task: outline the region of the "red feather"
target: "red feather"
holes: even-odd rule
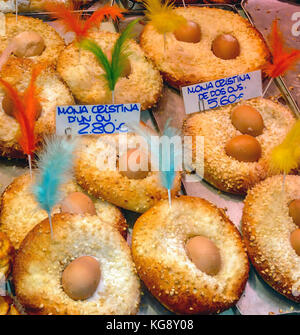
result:
[[[7,93],[13,101],[14,107],[14,115],[16,119],[20,126],[21,131],[21,135],[19,139],[19,143],[25,155],[32,155],[36,147],[36,138],[34,133],[37,108],[38,101],[35,82],[43,67],[41,66],[37,66],[33,68],[30,83],[23,97],[14,87],[0,77],[0,82],[5,88]]]
[[[272,52],[273,60],[267,64],[265,70],[269,77],[275,78],[284,74],[300,59],[300,50],[295,49],[284,46],[283,36],[279,29],[277,20],[274,20],[272,26],[272,31],[270,37],[270,45]]]
[[[90,29],[95,26],[100,25],[104,18],[110,16],[114,21],[118,18],[123,18],[122,12],[125,10],[121,10],[118,6],[108,6],[108,5],[98,9],[85,21],[82,17],[82,11],[76,12],[74,10],[74,5],[67,6],[63,4],[49,2],[45,5],[47,10],[52,13],[50,13],[55,19],[60,19],[66,30],[73,31],[76,35],[77,40],[81,40],[87,36]]]

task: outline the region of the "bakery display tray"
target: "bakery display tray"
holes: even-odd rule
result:
[[[255,270],[251,268],[249,280],[247,283],[246,288],[240,300],[235,307],[225,312],[224,314],[276,314],[300,312],[300,306],[288,300],[277,293],[271,288],[256,274]],[[240,229],[241,220],[243,205],[243,197],[239,196],[235,196],[219,191],[204,181],[194,175],[194,182],[183,180],[182,192],[189,195],[205,198],[220,208],[223,208],[233,223]],[[143,112],[141,119],[148,124],[160,130],[162,130],[167,120],[171,118],[171,124],[180,129],[185,116],[183,100],[179,91],[165,84],[163,95],[157,106],[150,111]],[[272,83],[267,92],[266,96],[287,105],[294,113],[298,118],[300,115],[299,109],[284,80],[280,78]],[[17,176],[25,172],[27,168],[27,164],[21,161],[13,160],[9,160],[0,158],[0,191],[2,192],[9,183]],[[173,314],[165,308],[143,287],[142,294],[142,299],[139,314],[156,315],[154,314],[168,315]],[[145,23],[142,9],[139,5],[135,5],[133,9],[128,11],[125,15],[125,19],[114,25],[110,22],[103,26],[104,29],[122,31],[130,21],[138,17],[141,18],[141,23],[136,27],[137,37],[142,30]],[[243,2],[242,6],[217,4],[209,5],[196,4],[193,6],[202,6],[218,8],[233,11],[249,19],[253,24],[253,14],[250,16],[246,9],[246,4]],[[130,232],[139,214],[127,211],[123,211],[130,227]],[[45,21],[49,21],[49,15],[46,13],[26,13],[25,15],[39,18]],[[84,15],[90,15],[93,11],[93,7],[83,11]],[[60,34],[61,32],[59,28],[52,20],[50,24],[56,28]],[[264,80],[264,87],[268,86],[268,80]],[[111,5],[116,2],[112,0]],[[130,243],[130,233],[128,242]]]

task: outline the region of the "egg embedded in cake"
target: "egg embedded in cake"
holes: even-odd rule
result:
[[[160,174],[156,166],[151,166],[151,155],[146,153],[145,144],[144,140],[139,136],[133,133],[126,134],[116,134],[96,136],[86,136],[82,138],[76,154],[75,167],[74,165],[75,176],[78,184],[90,194],[103,199],[125,209],[137,212],[142,213],[151,207],[160,200],[168,198],[168,193],[161,183]],[[179,192],[181,183],[181,177],[180,172],[177,172],[171,194],[175,195]]]
[[[97,216],[84,216],[73,214],[65,213],[54,215],[52,219],[53,229],[53,237],[51,237],[50,228],[48,219],[44,220],[31,230],[21,244],[14,266],[13,279],[18,299],[28,314],[57,315],[129,315],[136,314],[139,308],[140,296],[140,285],[132,259],[130,248],[126,242],[115,228]]]
[[[204,136],[204,179],[217,188],[223,191],[238,194],[244,194],[256,183],[264,179],[272,174],[269,163],[271,150],[283,141],[287,133],[295,123],[295,119],[291,111],[287,108],[280,104],[267,99],[258,98],[245,101],[214,110],[192,114],[185,120],[184,127],[184,135],[193,137],[200,136]],[[193,146],[193,168],[201,172],[202,162],[196,157],[201,157],[198,151],[203,149]]]
[[[168,83],[176,87],[214,80],[257,70],[263,68],[269,58],[269,52],[263,39],[258,31],[245,19],[233,12],[215,8],[197,7],[188,7],[186,8],[177,8],[173,11],[187,20],[187,24],[180,27],[173,33],[166,33],[165,39],[163,34],[158,33],[151,23],[147,24],[141,36],[141,45],[147,56],[151,58],[157,66]]]
[[[243,212],[242,225],[243,234],[251,261],[262,278],[277,291],[293,301],[300,302],[300,241],[299,226],[297,220],[300,210],[299,202],[300,196],[300,177],[293,175],[287,175],[284,179],[282,175],[278,175],[266,179],[258,184],[249,191],[245,200],[245,204]]]
[[[9,237],[14,247],[18,249],[22,241],[30,230],[41,221],[48,217],[46,211],[40,209],[32,193],[32,188],[35,178],[31,179],[29,174],[25,174],[16,178],[6,189],[2,195],[1,199],[0,224],[0,231],[6,233]],[[75,181],[69,181],[61,186],[63,197],[60,202],[53,208],[53,213],[61,213],[59,212],[87,215],[96,215],[100,217],[102,221],[115,227],[125,239],[127,235],[127,224],[120,210],[113,205],[103,201],[87,195]]]
[[[45,66],[37,78],[36,83],[37,93],[39,104],[35,126],[35,133],[37,140],[37,147],[39,148],[44,137],[51,134],[55,133],[55,119],[56,107],[59,105],[70,105],[74,104],[74,100],[69,90],[52,67],[53,66]],[[21,134],[20,127],[14,116],[14,105],[4,87],[0,85],[0,155],[15,158],[23,158],[24,155],[18,142]],[[34,64],[30,59],[21,58],[10,59],[2,69],[0,73],[2,79],[6,81],[16,89],[22,95],[27,89],[29,85]]]
[[[112,103],[112,94],[109,89],[107,81],[104,76],[105,72],[94,55],[91,52],[78,48],[76,41],[70,45],[61,53],[57,67],[58,71],[64,80],[69,86],[77,101],[82,104],[108,104]],[[116,104],[125,103],[141,103],[142,111],[154,105],[161,96],[162,88],[162,80],[159,72],[149,60],[145,57],[144,53],[139,46],[134,40],[128,40],[124,48],[129,57],[123,72],[117,82],[115,87],[114,94]],[[114,45],[119,35],[117,33],[94,31],[88,36],[100,46],[110,60]]]
[[[249,264],[244,244],[238,231],[222,211],[204,199],[194,197],[180,196],[172,200],[172,206],[165,200],[160,202],[139,217],[133,228],[132,245],[133,258],[139,275],[151,293],[168,309],[179,314],[205,314],[218,313],[231,307],[237,302],[243,291],[248,278]]]
[[[52,27],[39,19],[30,17],[20,16],[16,19],[15,15],[7,14],[5,17],[5,34],[0,35],[0,54],[9,46],[12,48],[12,53],[11,58],[17,58],[30,57],[33,62],[46,62],[50,64],[56,64],[57,59],[64,46],[64,41]]]

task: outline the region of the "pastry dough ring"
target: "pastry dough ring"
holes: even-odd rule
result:
[[[200,7],[192,6],[194,7],[176,8],[175,13],[199,24],[201,31],[201,40],[197,43],[190,43],[179,41],[176,39],[173,33],[167,33],[165,47],[163,34],[159,34],[151,24],[147,24],[142,33],[141,38],[141,45],[148,57],[153,60],[163,75],[166,81],[175,87],[184,86],[201,82],[205,82],[237,75],[257,70],[263,68],[269,56],[269,51],[263,39],[258,31],[245,19],[231,11],[214,8]],[[224,60],[215,56],[211,49],[212,43],[216,37],[222,34],[230,34],[237,38],[240,44],[240,54],[237,58],[229,60]]]
[[[256,185],[248,193],[246,198],[243,212],[242,225],[243,234],[250,258],[252,263],[263,279],[277,291],[293,301],[300,302],[300,258],[292,247],[290,241],[290,235],[295,229],[299,228],[293,221],[289,214],[288,204],[293,200],[300,198],[300,176],[288,175],[285,179],[284,192],[283,189],[283,176],[280,175],[269,178]]]
[[[267,99],[258,98],[239,102],[241,103],[229,105],[219,109],[193,114],[187,118],[184,124],[184,134],[190,136],[204,136],[204,179],[217,188],[223,191],[238,194],[244,194],[256,183],[264,179],[272,174],[269,167],[269,156],[271,151],[274,147],[282,142],[288,132],[295,122],[295,118],[290,110],[282,105]],[[232,138],[242,134],[233,125],[230,118],[232,109],[241,104],[250,105],[258,110],[263,118],[264,124],[263,133],[256,137],[262,148],[262,155],[258,162],[241,162],[227,155],[225,149],[226,143]],[[202,148],[197,149],[194,145],[193,150],[194,163],[192,167],[198,171],[202,171],[202,162],[196,159],[200,157],[199,152]]]
[[[87,315],[136,314],[139,308],[140,296],[140,287],[131,255],[130,248],[122,237],[114,227],[101,221],[97,216],[85,216],[66,214],[57,214],[52,217],[54,234],[52,240],[51,237],[48,219],[43,221],[32,229],[23,241],[20,248],[14,264],[13,278],[17,296],[20,302],[29,314],[41,314],[74,315],[83,314]],[[69,263],[78,257],[86,255],[94,257],[99,261],[101,270],[101,278],[98,288],[92,297],[87,300],[75,301],[64,292],[61,283],[62,272]]]
[[[181,196],[172,200],[172,208],[169,207],[168,201],[161,201],[145,213],[138,219],[133,228],[132,245],[133,258],[139,275],[153,295],[165,306],[170,310],[179,314],[203,314],[220,312],[235,304],[243,292],[248,276],[249,266],[248,259],[242,239],[237,229],[225,215],[223,211],[217,208],[206,200],[193,197]],[[198,235],[208,237],[219,248],[221,257],[221,268],[217,276],[210,276],[200,270],[191,262],[186,253],[185,246],[188,239]]]

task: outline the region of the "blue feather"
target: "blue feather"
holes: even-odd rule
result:
[[[61,194],[59,187],[65,180],[68,171],[72,165],[73,157],[73,152],[75,148],[75,143],[67,140],[55,137],[46,140],[44,152],[39,156],[38,167],[40,174],[37,181],[33,187],[33,192],[41,208],[47,211],[50,216],[52,209],[61,199]]]
[[[160,146],[158,142],[154,144],[151,137],[155,135],[150,131],[147,131],[147,128],[138,124],[131,124],[127,127],[131,129],[136,133],[141,136],[145,139],[152,155],[152,160],[157,160],[160,173],[161,185],[169,191],[173,188],[174,182],[182,157],[182,147],[175,147],[175,145],[171,145],[169,146],[167,141],[177,136],[181,136],[179,130],[170,126],[170,120],[168,120],[164,128],[164,130],[159,139]]]

